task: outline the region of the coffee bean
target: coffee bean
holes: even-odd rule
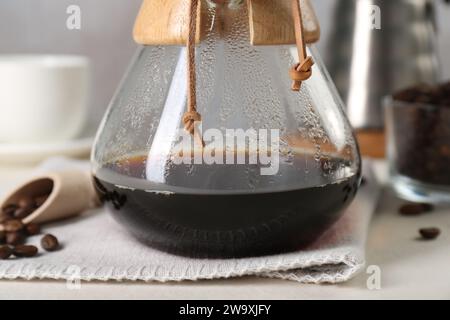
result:
[[[18,201],[18,204],[20,208],[29,209],[34,209],[35,205],[35,201],[30,197],[26,196],[22,196]]]
[[[436,228],[423,228],[419,230],[419,232],[423,239],[430,240],[436,239],[440,234],[441,233],[440,229]]]
[[[2,231],[0,231],[0,245],[3,244],[7,243],[6,242],[6,232]]]
[[[15,220],[10,220],[5,222],[4,225],[4,230],[7,232],[16,232],[20,231],[24,229],[24,225],[20,220],[14,219]]]
[[[24,234],[20,232],[11,232],[6,234],[6,243],[12,245],[16,245],[23,244],[25,241],[26,240]]]
[[[13,252],[12,248],[6,245],[2,245],[1,247],[0,245],[0,260],[5,260],[9,258],[13,253]]]
[[[46,234],[41,240],[41,247],[47,251],[54,251],[58,249],[59,248],[59,244],[58,239],[54,236],[50,234]]]
[[[38,224],[30,223],[25,226],[25,230],[27,234],[27,235],[31,236],[36,235],[40,233],[40,226]]]
[[[30,245],[18,245],[14,247],[13,252],[14,256],[19,257],[32,257],[38,254],[38,248],[34,246]]]
[[[31,214],[34,210],[35,209],[31,208],[19,207],[14,213],[14,218],[17,219],[23,219]]]
[[[399,213],[406,216],[410,216],[419,215],[424,213],[428,213],[434,211],[434,207],[432,204],[424,203],[409,203],[411,204],[406,204],[401,207],[400,206]]]
[[[422,204],[414,204],[410,203],[412,204],[406,204],[400,207],[399,209],[399,213],[405,216],[410,216],[419,215],[425,212],[424,207],[423,208]]]
[[[34,200],[35,208],[38,208],[42,206],[46,201],[48,199],[48,195],[46,195],[44,196],[36,197]]]
[[[13,217],[15,212],[18,208],[19,207],[15,204],[10,204],[2,208],[2,214],[9,217]]]
[[[430,212],[434,211],[434,206],[431,204],[423,203],[420,205],[422,205],[424,212]]]
[[[13,218],[4,214],[0,214],[0,224],[4,224],[7,221],[11,220]]]

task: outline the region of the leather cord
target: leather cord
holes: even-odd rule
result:
[[[199,2],[201,0],[190,0],[189,15],[189,24],[187,44],[187,58],[188,64],[187,69],[188,77],[187,75],[188,87],[187,110],[183,117],[184,129],[192,135],[196,136],[195,123],[203,120],[197,110],[196,87],[196,74],[195,49],[197,30],[197,17]],[[310,78],[312,74],[312,67],[314,63],[313,59],[307,55],[302,16],[302,12],[299,0],[292,0],[292,7],[295,30],[296,41],[298,52],[300,62],[294,65],[289,72],[290,76],[293,81],[292,90],[297,91],[301,89],[302,82]],[[203,140],[201,136],[197,136],[201,143],[204,146]],[[213,0],[220,3],[223,0]]]
[[[187,110],[183,117],[183,121],[185,130],[200,140],[201,144],[204,145],[203,140],[200,135],[196,134],[195,126],[196,122],[202,122],[202,117],[197,111],[196,86],[196,72],[195,49],[197,30],[197,17],[199,0],[190,0],[189,17],[189,25],[187,43],[187,59],[188,63],[187,70],[188,91],[187,104]]]
[[[299,63],[295,64],[290,71],[290,76],[293,81],[292,88],[293,91],[300,91],[302,82],[310,78],[312,74],[312,66],[315,64],[311,56],[307,56],[306,45],[304,35],[303,19],[302,15],[302,11],[299,0],[291,0],[292,4],[292,8],[295,30],[296,43],[298,52],[299,59]]]

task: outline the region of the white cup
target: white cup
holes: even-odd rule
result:
[[[85,124],[88,106],[88,100],[90,81],[90,63],[86,57],[65,55],[1,55],[0,60],[0,142],[17,143],[27,143],[63,141],[76,137],[80,132]]]

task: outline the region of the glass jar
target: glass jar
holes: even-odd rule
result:
[[[388,159],[393,188],[400,197],[410,201],[421,202],[441,203],[450,202],[450,107],[441,106],[430,103],[416,102],[406,102],[394,100],[391,96],[385,99],[386,126],[388,142]]]

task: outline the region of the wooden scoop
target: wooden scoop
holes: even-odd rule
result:
[[[28,197],[34,199],[48,194],[48,197],[43,204],[22,220],[25,225],[32,222],[40,224],[71,217],[79,214],[88,209],[94,208],[100,205],[101,203],[96,193],[92,182],[92,178],[89,172],[74,170],[63,171],[47,173],[43,175],[35,177],[21,185],[4,198],[0,203],[0,208],[4,208],[10,205],[17,204],[20,199],[24,197]],[[0,231],[3,229],[0,224]]]

